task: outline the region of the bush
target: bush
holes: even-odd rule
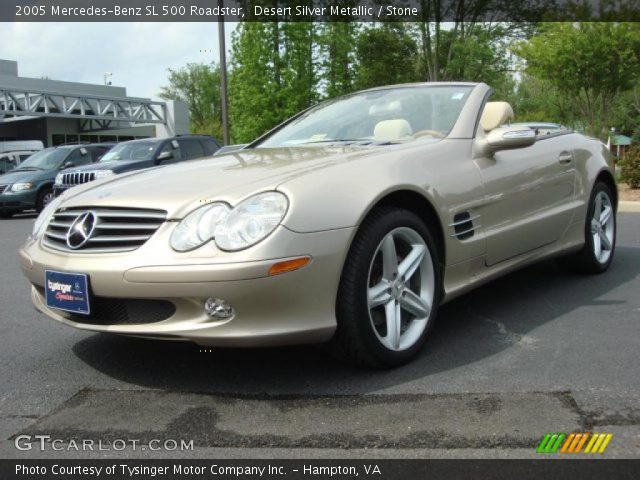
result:
[[[621,168],[621,181],[627,184],[634,189],[640,189],[640,146],[633,145],[627,149],[623,159],[618,162]]]

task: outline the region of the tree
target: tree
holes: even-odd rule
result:
[[[318,25],[318,35],[317,40],[320,57],[319,64],[319,70],[320,89],[324,91],[326,97],[331,98],[349,93],[355,90],[355,51],[354,47],[358,34],[361,29],[359,24],[355,22],[326,22]]]
[[[517,47],[516,53],[527,61],[526,72],[533,76],[547,81],[571,101],[586,124],[587,131],[602,138],[606,137],[616,99],[620,93],[630,89],[637,81],[640,70],[640,29],[636,24],[626,23],[550,23],[544,25],[542,31]]]
[[[270,22],[243,22],[234,33],[232,41],[231,71],[229,84],[230,102],[230,121],[233,140],[237,142],[251,141],[298,111],[311,105],[317,99],[314,59],[314,28],[312,22],[291,22],[274,21]]]
[[[384,23],[380,26],[365,29],[359,34],[356,44],[356,55],[357,63],[355,81],[355,86],[360,89],[392,84],[416,81],[418,79],[415,59],[417,51],[416,43],[407,30],[404,23]]]
[[[162,87],[159,96],[167,100],[181,100],[187,104],[190,114],[190,130],[194,133],[214,135],[217,139],[222,137],[221,124],[222,120],[221,115],[220,73],[218,64],[213,63],[209,65],[190,63],[184,67],[177,70],[169,69],[168,86]]]

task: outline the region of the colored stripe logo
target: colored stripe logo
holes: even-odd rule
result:
[[[547,433],[542,439],[537,448],[537,453],[546,454],[562,453],[563,454],[576,454],[580,453],[603,454],[613,436],[611,433],[572,433],[568,434],[562,433]]]

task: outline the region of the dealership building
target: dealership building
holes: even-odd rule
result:
[[[18,76],[18,62],[0,59],[0,141],[13,140],[41,140],[47,147],[70,143],[87,142],[124,141],[136,138],[163,137],[189,133],[189,113],[185,103],[178,101],[157,101],[127,96],[125,88],[108,85],[100,85],[24,77]]]

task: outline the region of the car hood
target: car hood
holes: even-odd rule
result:
[[[327,147],[265,148],[241,151],[204,159],[180,163],[152,169],[136,171],[103,179],[71,189],[65,195],[64,207],[81,206],[113,206],[158,209],[166,210],[169,218],[181,218],[198,206],[208,202],[221,201],[234,205],[251,194],[274,189],[280,184],[301,175],[306,175],[318,170],[328,168],[335,164],[374,155],[381,149],[401,147],[380,146],[376,147],[348,146]]]
[[[11,184],[21,182],[38,182],[43,180],[52,179],[56,176],[57,170],[39,170],[17,171],[14,170],[6,173],[0,176],[0,184]]]

